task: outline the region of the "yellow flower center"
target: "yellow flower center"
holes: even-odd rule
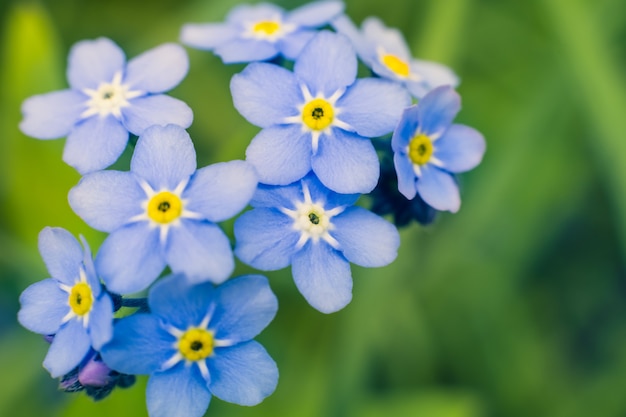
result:
[[[197,361],[205,359],[213,353],[214,341],[212,332],[201,328],[191,328],[184,333],[179,339],[178,346],[179,351],[184,358],[190,361]]]
[[[152,197],[148,203],[147,212],[149,218],[158,223],[166,224],[172,222],[182,214],[183,206],[181,199],[176,195],[167,191],[162,191]]]
[[[83,282],[80,282],[75,285],[72,288],[68,298],[69,304],[73,312],[78,316],[82,316],[88,313],[91,309],[93,302],[93,295],[91,289],[88,284]]]
[[[334,111],[332,105],[323,99],[313,99],[305,105],[302,111],[302,118],[305,125],[314,130],[323,130],[329,126],[332,122],[334,117]]]
[[[408,63],[394,55],[390,54],[385,54],[387,55],[383,55],[381,59],[383,64],[387,67],[393,72],[400,76],[404,77],[408,77],[410,73],[410,68]]]
[[[280,25],[278,22],[272,21],[263,21],[256,23],[253,27],[253,31],[256,33],[262,33],[267,35],[271,35],[275,33],[280,29]]]
[[[409,146],[408,154],[410,159],[414,164],[423,165],[427,163],[430,159],[432,155],[433,151],[433,147],[431,139],[427,135],[423,134],[418,134],[410,141]]]

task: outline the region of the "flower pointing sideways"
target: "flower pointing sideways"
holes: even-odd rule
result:
[[[235,253],[243,262],[261,270],[277,270],[291,265],[293,277],[297,287],[308,302],[319,311],[326,313],[338,311],[351,301],[352,282],[350,262],[366,267],[379,267],[389,264],[396,258],[400,240],[397,230],[391,223],[361,207],[353,206],[359,195],[338,194],[327,189],[311,174],[300,181],[286,186],[272,186],[260,185],[251,203],[254,209],[244,213],[236,220],[234,230],[236,241]]]
[[[174,273],[184,273],[194,282],[209,280],[218,283],[229,277],[235,265],[229,239],[216,223],[231,218],[245,207],[253,195],[257,185],[254,168],[244,161],[234,161],[215,164],[196,170],[196,155],[191,139],[185,130],[175,125],[152,126],[139,137],[131,162],[130,172],[108,170],[88,174],[69,192],[69,202],[74,211],[93,228],[110,233],[103,243],[96,257],[96,265],[108,289],[119,294],[133,293],[147,288],[160,274],[167,264]]]
[[[264,276],[248,275],[232,279],[217,287],[209,283],[192,285],[182,276],[170,276],[162,279],[151,288],[148,298],[151,314],[136,314],[119,320],[115,325],[113,339],[102,349],[102,358],[109,367],[123,373],[149,375],[146,397],[149,415],[153,417],[201,417],[205,412],[213,395],[225,401],[249,406],[257,404],[274,391],[278,380],[278,370],[275,363],[261,345],[252,339],[270,323],[277,311],[277,300]]]
[[[63,157],[64,161],[75,168],[82,174],[106,168],[115,162],[126,148],[130,133],[140,136],[150,125],[178,124],[185,128],[191,125],[193,115],[191,110],[183,101],[161,94],[177,86],[188,71],[188,59],[183,47],[173,44],[163,44],[136,57],[127,63],[124,52],[107,37],[94,40],[81,41],[74,45],[69,53],[67,76],[71,88],[28,98],[22,105],[23,119],[19,125],[23,133],[38,139],[53,139],[67,136]]]
[[[51,277],[28,287],[20,296],[21,308],[18,313],[18,320],[22,326],[36,333],[48,336],[53,335],[52,342],[43,364],[54,378],[61,377],[76,368],[92,349],[99,350],[112,336],[113,306],[109,295],[103,290],[97,277],[89,247],[83,238],[83,249],[77,240],[64,229],[47,227],[39,234],[39,250]]]
[[[306,44],[318,32],[314,29],[324,26],[343,11],[344,7],[343,3],[338,1],[317,1],[288,12],[273,4],[261,3],[254,5],[240,5],[231,10],[224,23],[186,24],[181,30],[181,42],[192,47],[214,51],[226,63],[261,61],[269,60],[280,55],[292,60],[298,56]]]
[[[234,76],[231,82],[231,90],[235,107],[250,122],[262,128],[247,148],[246,160],[255,166],[261,183],[275,185],[286,185],[303,178],[311,169],[325,186],[339,193],[368,193],[376,186],[380,171],[378,156],[369,138],[381,136],[392,132],[405,108],[410,105],[410,97],[403,87],[386,80],[370,78],[356,80],[358,59],[347,37],[323,30],[309,42],[295,62],[293,72],[269,63],[252,63],[241,73]]]
[[[453,174],[469,171],[481,162],[486,146],[483,136],[472,127],[451,123],[460,109],[460,97],[451,87],[439,87],[428,94],[416,105],[406,109],[392,137],[392,148],[394,152],[394,163],[398,179],[398,189],[408,199],[413,199],[418,194],[429,205],[438,210],[456,212],[460,207],[460,193]]]

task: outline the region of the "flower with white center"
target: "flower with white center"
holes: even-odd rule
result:
[[[296,61],[292,72],[272,64],[252,63],[241,73],[234,76],[230,84],[235,107],[250,122],[262,128],[247,148],[246,160],[256,167],[261,184],[286,185],[300,179],[312,170],[326,187],[341,193],[367,193],[376,186],[379,175],[379,163],[377,155],[369,138],[381,136],[392,132],[400,117],[404,108],[410,105],[410,97],[404,88],[390,81],[370,78],[356,80],[357,62],[355,52],[346,37],[323,30],[309,42]]]
[[[350,263],[366,267],[379,267],[389,264],[395,259],[399,245],[399,236],[395,227],[384,219],[354,204],[359,195],[338,194],[324,187],[315,176],[310,174],[301,180],[286,186],[274,186],[260,185],[251,203],[254,209],[244,213],[236,220],[234,229],[236,240],[235,255],[244,262],[259,270],[277,270],[291,265],[293,277],[297,287],[308,302],[319,311],[326,313],[338,311],[350,302],[352,295],[352,281]]]
[[[70,191],[69,202],[74,211],[93,228],[110,233],[96,256],[96,264],[103,280],[109,289],[122,295],[146,289],[159,275],[167,264],[174,273],[184,273],[194,282],[209,280],[218,283],[226,279],[235,267],[229,239],[216,223],[233,217],[247,205],[258,185],[254,168],[244,161],[234,161],[216,164],[196,170],[196,155],[191,139],[185,130],[175,125],[149,127],[139,138],[131,162],[130,173],[110,170],[88,174]]]
[[[188,59],[183,47],[173,44],[164,44],[145,52],[126,63],[124,52],[109,39],[101,38],[95,40],[81,41],[74,45],[69,54],[67,75],[70,89],[30,97],[22,105],[23,119],[19,125],[23,133],[38,139],[52,139],[67,136],[63,157],[64,161],[75,168],[82,174],[106,168],[115,162],[126,148],[130,133],[140,136],[148,126],[156,125],[177,124],[185,128],[190,125],[193,117],[191,109],[183,102],[163,94],[181,82],[188,70]]]
[[[39,250],[52,277],[29,286],[20,297],[21,308],[18,314],[19,323],[33,332],[45,335],[55,335],[43,365],[53,377],[60,377],[70,372],[80,364],[92,348],[98,351],[112,336],[113,306],[109,295],[102,289],[95,270],[89,247],[83,238],[83,249],[76,239],[64,229],[47,227],[39,234]]]
[[[274,4],[262,3],[251,5],[239,5],[231,10],[224,23],[185,24],[181,32],[181,42],[195,48],[214,51],[226,63],[261,61],[269,60],[281,55],[289,59],[296,59],[308,41],[313,38],[318,28],[327,24],[344,10],[344,4],[339,1],[316,1],[288,12]]]
[[[392,137],[392,148],[394,152],[394,163],[398,179],[398,189],[408,199],[413,199],[418,193],[424,201],[435,209],[456,212],[460,207],[460,193],[453,174],[469,171],[479,164],[485,151],[485,141],[482,135],[474,129],[460,124],[451,124],[460,109],[460,96],[450,87],[439,87],[428,94],[416,105],[406,110]]]
[[[151,417],[184,416],[201,417],[205,412],[213,395],[225,401],[248,406],[257,404],[274,391],[278,378],[278,371],[275,363],[261,345],[253,340],[273,319],[277,311],[277,300],[264,276],[248,275],[232,279],[217,287],[209,283],[192,285],[182,276],[170,276],[159,281],[151,288],[148,298],[151,314],[137,314],[121,319],[115,325],[113,339],[102,350],[102,357],[106,365],[119,372],[150,375],[147,387],[148,412]]]

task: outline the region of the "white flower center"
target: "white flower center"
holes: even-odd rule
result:
[[[129,100],[145,94],[143,91],[135,90],[130,90],[128,85],[121,83],[122,79],[122,72],[117,72],[114,76],[113,80],[109,83],[102,82],[97,89],[83,89],[83,93],[90,97],[85,103],[87,108],[81,116],[84,118],[97,114],[103,117],[112,114],[117,118],[121,118],[121,109],[130,105]]]

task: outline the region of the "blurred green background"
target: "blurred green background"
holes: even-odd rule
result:
[[[354,268],[354,299],[346,309],[328,316],[313,310],[297,292],[288,271],[267,274],[280,302],[278,318],[258,337],[278,363],[281,375],[277,391],[256,408],[241,407],[213,399],[207,416],[371,417],[557,417],[626,417],[626,32],[626,0],[346,0],[347,12],[357,23],[374,14],[403,31],[416,57],[447,63],[460,75],[464,106],[457,120],[483,131],[489,146],[482,166],[462,176],[462,207],[458,215],[443,214],[429,227],[412,226],[402,231],[402,245],[396,263],[381,269]],[[68,49],[77,40],[107,35],[132,57],[163,42],[176,41],[183,22],[220,21],[236,1],[129,0],[85,1],[80,0],[2,1],[0,9],[0,417],[145,416],[144,379],[96,404],[84,395],[61,394],[41,365],[47,347],[40,337],[20,328],[15,321],[20,291],[48,275],[36,247],[38,232],[45,226],[63,226],[75,234],[83,233],[96,249],[104,237],[90,229],[70,211],[65,195],[80,177],[60,160],[64,141],[36,141],[19,133],[20,103],[29,96],[67,87],[64,74]],[[233,109],[228,80],[244,66],[226,66],[209,52],[188,50],[192,64],[188,77],[171,94],[189,103],[196,117],[189,131],[197,148],[199,165],[242,158],[249,139],[258,131]],[[300,0],[275,2],[289,9],[304,3]],[[126,169],[128,152],[116,167]]]

